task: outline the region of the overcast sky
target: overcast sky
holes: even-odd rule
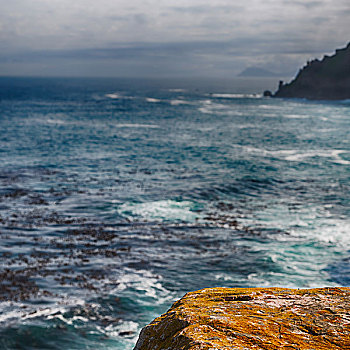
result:
[[[290,75],[294,74],[307,59],[330,54],[337,48],[344,47],[350,40],[350,0],[115,0],[0,0],[0,75],[63,76],[130,76],[151,77],[181,76],[227,77],[234,76],[246,67],[255,66]]]

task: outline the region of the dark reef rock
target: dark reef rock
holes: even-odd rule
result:
[[[292,82],[286,84],[280,82],[278,90],[272,97],[303,98],[314,100],[339,100],[350,99],[350,42],[346,48],[336,50],[336,53],[332,56],[325,56],[321,61],[316,59],[307,63],[299,72],[296,77]]]

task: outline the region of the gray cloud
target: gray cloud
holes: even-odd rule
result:
[[[257,65],[275,71],[291,72],[308,59],[333,52],[335,48],[344,46],[350,39],[348,29],[350,6],[348,0],[299,0],[295,1],[273,0],[253,0],[249,2],[241,0],[182,0],[163,2],[152,0],[102,0],[98,2],[90,0],[38,0],[34,1],[24,0],[0,1],[1,6],[0,17],[0,75],[21,74],[29,75],[92,74],[108,75],[107,69],[112,69],[114,75],[177,75],[186,74],[214,76],[234,75],[247,66]]]
[[[323,5],[323,1],[294,1],[294,4],[305,8],[306,9],[311,9],[315,8],[320,7]]]

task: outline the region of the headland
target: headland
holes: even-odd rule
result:
[[[278,89],[274,95],[269,91],[265,91],[264,95],[267,96],[283,98],[303,98],[311,100],[341,100],[350,99],[350,42],[345,48],[337,49],[334,55],[330,56],[324,56],[322,60],[316,59],[308,62],[298,73],[294,80],[289,83],[280,82]]]

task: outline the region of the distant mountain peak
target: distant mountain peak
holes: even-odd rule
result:
[[[247,68],[242,71],[242,72],[237,75],[240,77],[274,77],[279,75],[275,73],[263,68],[255,67],[247,67]]]

